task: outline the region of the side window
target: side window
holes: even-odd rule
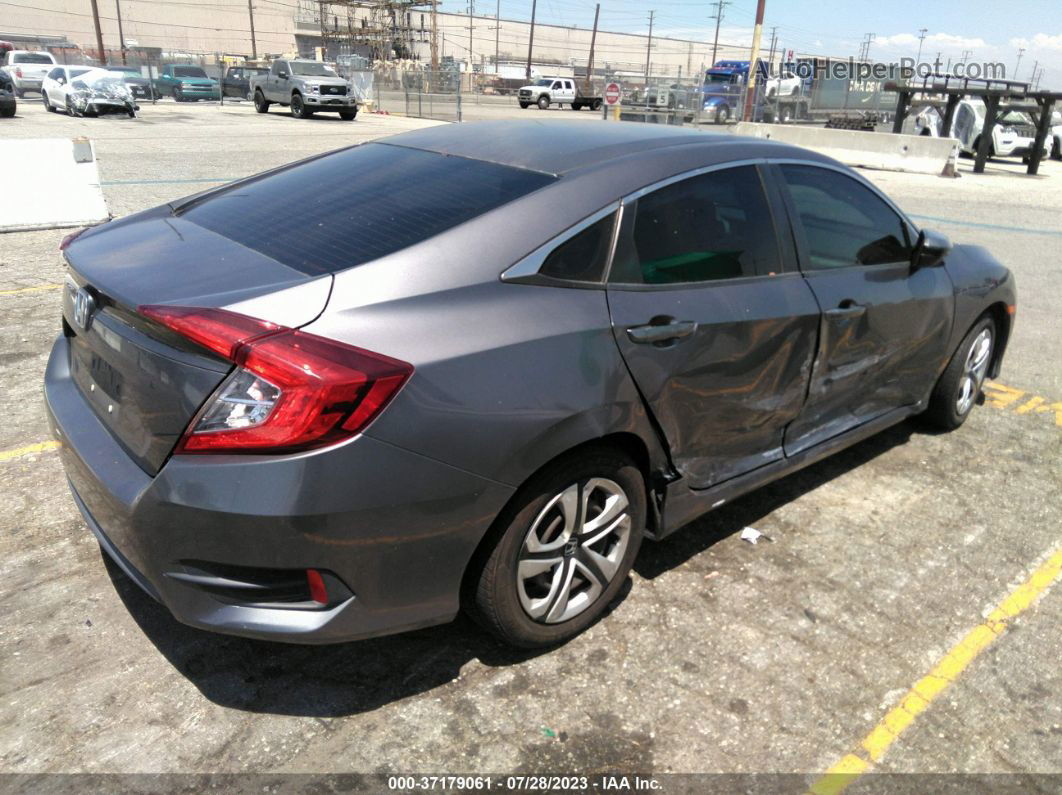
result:
[[[578,233],[560,245],[550,253],[539,270],[540,275],[567,281],[596,282],[602,278],[608,255],[616,215],[612,213]]]
[[[849,177],[834,171],[813,166],[782,165],[781,169],[804,231],[809,251],[808,267],[815,270],[853,266],[882,264],[909,261],[911,249],[907,228],[900,216],[870,189]]]
[[[62,68],[56,68],[51,70],[48,74],[48,78],[53,80],[57,80],[61,77],[63,72]]]
[[[781,270],[776,234],[758,171],[754,166],[741,166],[700,175],[660,189],[639,199],[631,214],[626,210],[610,281],[623,284],[662,284],[706,282],[768,274]]]
[[[562,85],[561,81],[557,80],[559,81],[554,81],[551,87],[551,90],[557,90],[561,89]]]

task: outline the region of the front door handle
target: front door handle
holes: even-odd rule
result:
[[[850,300],[845,300],[837,307],[832,309],[826,310],[825,315],[828,317],[841,319],[859,317],[866,313],[866,306],[854,302]]]
[[[657,344],[685,338],[694,334],[697,328],[697,323],[693,321],[672,321],[664,324],[650,324],[632,327],[627,329],[627,335],[632,342],[642,344]]]

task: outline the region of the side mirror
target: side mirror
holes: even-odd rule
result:
[[[919,233],[916,243],[912,252],[911,265],[913,271],[923,267],[931,267],[940,265],[952,248],[952,244],[949,238],[941,233],[923,228]]]
[[[288,80],[288,74],[283,72],[281,72],[277,74],[280,79]]]

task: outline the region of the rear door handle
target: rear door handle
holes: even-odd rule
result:
[[[627,329],[628,336],[632,342],[642,344],[651,344],[677,340],[691,336],[697,330],[697,323],[693,321],[671,321],[673,322],[658,325],[650,324],[633,327]]]
[[[832,309],[826,310],[825,315],[832,318],[853,318],[863,315],[866,311],[866,306],[848,300],[843,302],[837,307]]]

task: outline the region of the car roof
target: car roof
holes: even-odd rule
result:
[[[693,128],[630,122],[618,123],[575,121],[500,120],[441,125],[380,139],[381,142],[552,174],[559,175],[599,166],[608,161],[643,152],[697,145],[703,162],[707,150],[718,148],[718,163],[734,159],[734,143],[744,143],[745,157],[783,156],[782,150],[816,159],[810,152],[770,141],[701,131]]]

